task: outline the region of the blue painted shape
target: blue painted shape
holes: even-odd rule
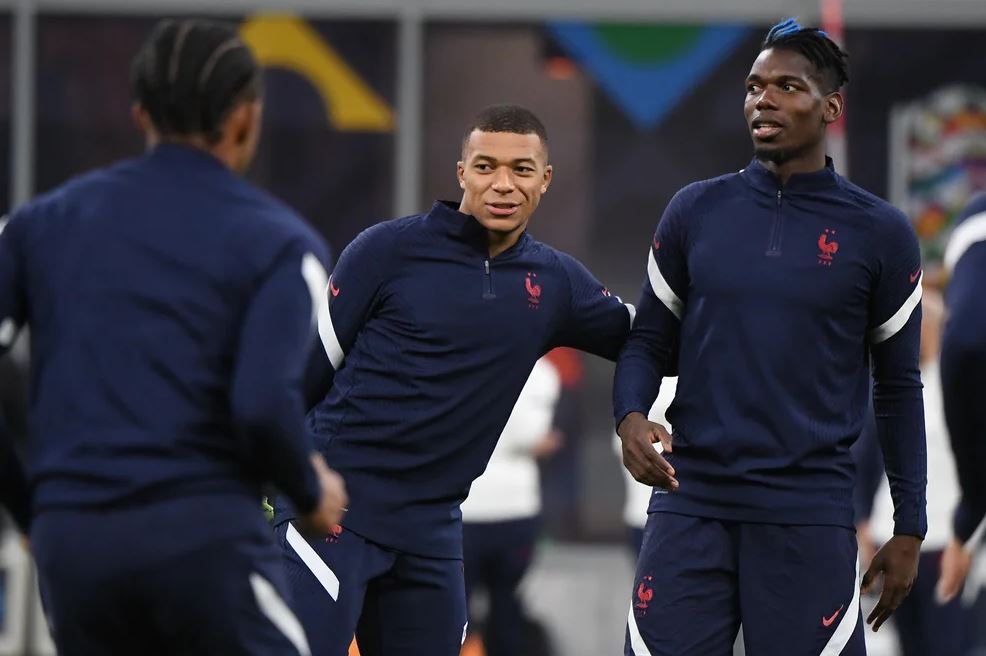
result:
[[[549,33],[568,54],[574,59],[595,79],[597,83],[621,108],[640,131],[647,131],[654,127],[725,59],[736,49],[748,32],[748,28],[736,25],[709,26],[703,29],[692,45],[668,60],[647,64],[626,61],[598,36],[592,24],[579,22],[549,22],[546,27]],[[741,88],[739,79],[736,88]]]

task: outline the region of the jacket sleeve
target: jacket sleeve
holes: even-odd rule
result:
[[[345,359],[378,303],[380,290],[384,282],[394,240],[393,230],[385,224],[379,224],[364,231],[344,249],[330,278],[318,294],[316,311],[318,340],[310,352],[305,374],[306,410],[309,410],[323,400],[331,387],[335,372],[344,366]]]
[[[646,274],[634,324],[629,338],[617,361],[613,392],[614,418],[617,426],[630,412],[640,412],[646,415],[657,397],[663,377],[676,375],[678,342],[681,323],[685,312],[690,281],[688,271],[683,216],[687,212],[681,191],[670,201],[658,226],[647,253]]]
[[[615,360],[629,333],[635,312],[633,305],[623,303],[619,297],[613,295],[576,259],[566,254],[558,253],[569,282],[569,310],[557,330],[552,346],[571,347],[609,359]]]
[[[949,240],[945,255],[945,265],[949,280],[945,293],[947,319],[942,339],[941,370],[945,417],[957,467],[961,496],[953,521],[954,535],[965,544],[986,520],[986,380],[986,299],[983,282],[986,278],[986,194],[973,200],[961,214]]]
[[[264,275],[249,304],[242,327],[231,389],[231,408],[233,421],[250,464],[256,472],[260,472],[288,497],[300,513],[310,512],[318,503],[320,492],[318,480],[309,459],[312,448],[304,430],[303,377],[306,357],[310,351],[315,332],[315,311],[318,305],[317,290],[324,289],[327,277],[323,262],[307,246],[295,243],[287,247]]]
[[[927,456],[922,389],[919,365],[922,281],[920,253],[916,235],[905,217],[895,212],[893,216],[887,217],[876,234],[876,274],[870,305],[869,337],[872,359],[873,385],[873,402],[877,431],[894,505],[895,534],[913,535],[923,538],[927,530],[926,497],[927,475]]]

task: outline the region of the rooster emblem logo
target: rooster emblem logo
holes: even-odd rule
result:
[[[829,239],[830,235],[833,239],[836,233],[835,229],[826,228],[823,233],[819,236],[818,241],[819,252],[817,256],[819,264],[830,266],[833,260],[833,256],[839,251],[839,242]]]
[[[650,602],[654,596],[654,589],[648,585],[654,578],[648,575],[641,580],[636,591],[637,600],[634,606],[640,616],[645,615]]]
[[[525,285],[528,296],[528,303],[530,308],[535,309],[539,306],[542,290],[541,285],[536,282],[537,277],[535,273],[529,272],[525,280]]]

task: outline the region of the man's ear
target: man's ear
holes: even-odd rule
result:
[[[842,116],[844,109],[844,97],[840,92],[836,91],[828,95],[825,100],[825,108],[823,114],[823,121],[827,124],[831,124],[835,122]]]

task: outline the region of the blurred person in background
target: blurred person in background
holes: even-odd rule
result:
[[[21,456],[17,449],[14,438],[2,416],[0,416],[0,502],[8,511],[17,529],[24,536],[28,535],[30,523],[30,496],[28,482]],[[0,580],[0,592],[4,586],[4,581]]]
[[[986,527],[986,194],[971,200],[957,218],[945,252],[944,266],[948,282],[945,290],[946,320],[942,341],[941,372],[945,417],[957,467],[961,497],[953,518],[953,537],[944,550],[938,592],[943,601],[951,600],[959,594],[972,563],[973,555],[981,545]]]
[[[101,654],[309,654],[304,632],[283,598],[286,585],[277,551],[258,505],[264,485],[273,484],[291,498],[311,529],[322,533],[335,524],[346,501],[343,485],[305,441],[302,374],[314,344],[314,311],[325,295],[327,248],[296,214],[242,179],[258,142],[262,104],[261,69],[232,27],[202,20],[159,22],[132,63],[133,116],[146,137],[148,153],[77,178],[17,210],[0,234],[0,347],[6,351],[21,325],[30,325],[32,374],[31,425],[32,545],[39,571],[41,592],[55,643],[62,656]]]
[[[959,498],[955,460],[950,449],[944,415],[939,362],[941,332],[944,320],[944,307],[940,292],[927,286],[923,292],[920,361],[928,451],[928,488],[927,492],[928,532],[922,545],[918,574],[910,594],[897,609],[894,618],[901,653],[905,656],[966,656],[971,647],[972,614],[957,597],[942,605],[935,594],[944,550],[952,535],[950,518]],[[871,501],[872,511],[857,518],[857,532],[860,544],[860,559],[865,568],[879,546],[892,537],[894,507],[880,457],[875,421],[869,421],[854,449],[859,451],[857,485],[877,493]]]
[[[625,481],[625,498],[623,516],[627,531],[627,544],[635,559],[640,554],[651,496],[654,492],[654,488],[637,481],[626,467],[620,467]],[[648,420],[665,426],[670,434],[673,434],[673,427],[667,419],[667,412],[673,399],[677,385],[677,377],[667,377],[662,381],[658,396],[648,414]],[[617,455],[622,458],[622,443],[618,435],[614,433],[614,445]],[[659,453],[663,452],[663,446],[659,441],[654,444]]]
[[[28,482],[22,456],[27,440],[28,371],[27,362],[27,329],[7,347],[6,353],[0,359],[0,503],[7,509],[16,529],[26,539],[30,522],[30,496]],[[0,236],[6,226],[8,217],[4,216],[0,220]],[[6,585],[4,578],[0,576],[0,597]]]
[[[614,360],[628,335],[634,311],[608,292],[579,261],[532,238],[526,226],[552,180],[545,126],[531,111],[511,104],[483,109],[465,132],[456,172],[463,194],[460,202],[437,201],[427,213],[382,222],[361,233],[343,252],[330,280],[330,304],[319,317],[325,397],[310,413],[308,423],[319,450],[344,477],[351,500],[339,531],[306,541],[293,526],[289,504],[276,504],[276,531],[288,565],[296,609],[317,656],[345,656],[354,632],[362,656],[458,656],[466,632],[467,614],[463,579],[461,505],[473,480],[482,473],[535,362],[554,347],[569,346]]]
[[[529,620],[517,590],[532,561],[541,527],[541,501],[538,460],[551,456],[561,445],[561,435],[552,425],[561,389],[560,375],[546,356],[536,362],[515,404],[483,474],[472,483],[468,496],[461,506],[463,521],[463,557],[470,628],[479,628],[472,606],[476,592],[484,591],[488,598],[488,613],[480,633],[486,656],[535,656],[527,644]]]
[[[656,656],[729,652],[741,622],[746,650],[750,654],[865,653],[859,604],[860,586],[852,503],[853,465],[848,448],[859,436],[869,399],[871,357],[879,434],[896,507],[894,537],[875,555],[861,583],[867,588],[883,574],[883,596],[867,619],[877,630],[908,593],[916,574],[920,544],[926,530],[925,499],[926,469],[923,411],[918,360],[921,284],[920,252],[913,228],[899,211],[839,176],[825,153],[826,127],[841,117],[844,101],[840,89],[848,80],[847,55],[822,32],[789,19],[771,28],[746,80],[745,112],[755,156],[743,171],[686,186],[670,201],[653,239],[638,318],[617,366],[614,388],[615,417],[627,467],[639,481],[656,486],[632,592],[624,653]],[[645,417],[673,363],[680,374],[669,416],[675,437]],[[659,440],[665,445],[663,458],[651,445]]]

